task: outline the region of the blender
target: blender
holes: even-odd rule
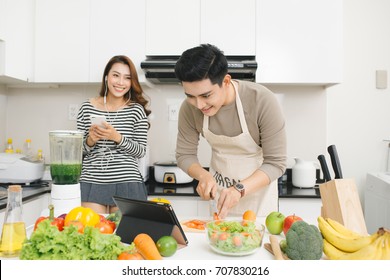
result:
[[[78,131],[61,130],[49,131],[50,147],[50,159],[51,157],[50,171],[52,179],[51,202],[54,206],[55,216],[67,213],[74,208],[81,205],[81,194],[79,180],[81,175],[82,157],[83,133]]]

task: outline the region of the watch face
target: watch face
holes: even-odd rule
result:
[[[235,185],[236,189],[240,191],[244,190],[244,186],[241,184],[239,183]]]

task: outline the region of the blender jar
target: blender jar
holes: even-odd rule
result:
[[[54,184],[62,185],[77,184],[79,183],[81,173],[82,157],[82,153],[83,133],[78,131],[57,130],[49,132],[50,146],[50,156],[51,160],[50,169],[52,180]]]

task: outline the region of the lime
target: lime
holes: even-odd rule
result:
[[[177,247],[178,245],[176,239],[171,236],[162,236],[156,243],[156,245],[160,254],[165,257],[168,257],[173,255],[177,251]]]

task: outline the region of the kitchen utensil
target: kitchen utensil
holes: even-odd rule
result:
[[[174,161],[169,161],[165,162],[156,162],[154,165],[154,175],[156,182],[162,183],[173,184],[184,184],[189,183],[193,181],[193,178],[188,175],[182,170],[178,167],[176,162]]]
[[[65,130],[55,130],[49,132],[50,152],[50,157],[51,161],[50,168],[50,172],[52,180],[51,201],[54,206],[54,212],[55,216],[67,213],[74,208],[81,205],[81,194],[79,180],[81,175],[82,161],[83,133],[79,131]],[[42,212],[42,216],[46,216],[49,214],[47,208]]]
[[[270,243],[265,243],[264,246],[265,249],[269,252],[275,256],[275,255],[273,251],[272,247]],[[283,259],[286,260],[290,260],[286,254],[282,253]]]
[[[321,216],[325,218],[329,217],[339,222],[349,229],[364,235],[367,235],[367,230],[359,195],[355,183],[353,179],[335,179],[319,185],[320,192],[322,203]]]
[[[301,188],[311,188],[315,186],[316,182],[316,167],[315,167],[313,162],[309,161],[307,161],[297,158],[295,158],[296,163],[292,168],[292,180],[293,186]]]
[[[328,147],[328,151],[330,155],[331,159],[332,166],[335,174],[335,179],[339,179],[343,178],[342,174],[341,167],[337,150],[335,145],[332,145]]]
[[[24,183],[28,183],[39,180],[43,177],[45,167],[43,161],[27,159],[24,155],[20,154],[0,153],[0,183],[14,183],[19,184]]]
[[[270,235],[269,238],[272,250],[276,260],[284,260],[284,257],[280,247],[279,242],[276,236],[274,235]]]
[[[215,199],[216,198],[213,198],[209,200],[210,208],[210,214],[213,219],[215,212],[218,215],[217,203]]]
[[[318,160],[319,160],[324,177],[325,182],[330,181],[331,179],[331,178],[328,167],[326,161],[325,156],[321,154],[321,155],[318,156]]]

